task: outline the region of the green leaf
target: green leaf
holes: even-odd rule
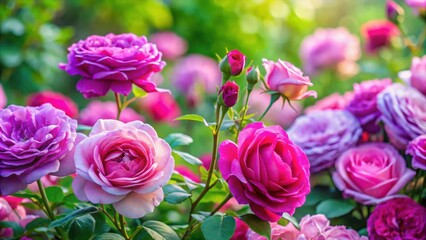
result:
[[[285,212],[282,216],[282,218],[286,219],[289,222],[293,224],[296,228],[300,229],[300,226],[296,219],[297,218],[295,218],[291,216],[287,213]]]
[[[332,195],[328,189],[328,188],[316,187],[312,189],[312,190],[309,194],[306,199],[305,205],[309,206],[313,206],[324,200],[332,198]]]
[[[64,198],[63,201],[69,203],[78,203],[80,202],[79,198],[78,200],[74,193],[69,193],[71,194],[67,194]]]
[[[15,193],[11,195],[14,196],[22,198],[33,198],[40,202],[42,202],[42,200],[40,196],[34,193],[21,193],[17,192],[19,193]]]
[[[324,214],[327,218],[336,218],[344,215],[348,213],[354,209],[355,205],[355,203],[347,200],[335,199],[329,199],[322,202],[317,206],[316,211],[316,212],[320,214]]]
[[[193,141],[194,140],[190,137],[184,134],[180,133],[173,133],[169,135],[164,139],[172,148],[173,148],[177,146],[190,145]]]
[[[90,207],[83,208],[72,212],[68,215],[60,219],[58,219],[50,223],[48,227],[51,228],[58,227],[68,223],[70,221],[78,217],[93,213],[100,211],[98,209],[98,208],[92,206]]]
[[[69,237],[72,240],[74,240],[89,239],[92,235],[95,229],[95,219],[90,215],[85,215],[74,219],[72,222],[68,231]]]
[[[205,126],[209,126],[209,125],[205,119],[201,116],[196,114],[186,114],[188,115],[184,115],[179,117],[174,120],[176,120],[183,121],[181,120],[195,121],[204,123]]]
[[[147,94],[143,89],[142,89],[135,85],[133,85],[132,90],[133,95],[137,98],[142,98],[148,95]]]
[[[45,189],[47,197],[51,202],[62,202],[64,198],[64,194],[62,188],[58,186],[50,186]]]
[[[207,218],[203,221],[201,228],[201,230],[206,240],[227,240],[231,238],[234,233],[236,226],[236,222],[234,218],[229,216],[214,215]]]
[[[145,222],[142,225],[145,231],[155,240],[179,240],[178,236],[174,230],[167,225],[161,222],[157,221],[150,220]]]
[[[93,240],[123,240],[126,239],[122,236],[118,234],[114,233],[104,233],[102,234],[101,234],[93,238]]]
[[[12,222],[0,221],[0,229],[5,228],[12,228],[14,237],[22,235],[24,233],[24,229],[17,223],[16,222]]]
[[[192,165],[202,165],[202,161],[198,158],[197,158],[192,155],[188,153],[175,150],[173,150],[172,153],[173,157],[176,158],[180,158]]]
[[[164,200],[169,203],[172,204],[177,204],[182,202],[191,196],[186,190],[179,186],[174,184],[168,184],[163,187],[163,189],[165,196]]]
[[[75,130],[80,132],[81,131],[91,131],[92,127],[91,126],[81,125],[80,124],[77,126],[77,130]]]
[[[206,216],[199,214],[191,214],[192,218],[200,222],[203,222],[206,218]]]
[[[240,219],[249,225],[250,229],[259,234],[260,235],[264,236],[268,239],[272,238],[271,237],[271,230],[270,223],[259,218],[256,215],[252,214],[246,214],[239,217]]]
[[[26,231],[33,231],[38,228],[43,227],[47,227],[50,223],[51,221],[49,219],[43,218],[37,218],[27,224],[25,228]]]

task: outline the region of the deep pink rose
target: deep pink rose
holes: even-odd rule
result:
[[[6,106],[7,100],[6,96],[3,89],[2,85],[0,83],[0,109],[4,108]]]
[[[79,123],[85,125],[89,126],[93,126],[99,119],[116,119],[117,115],[117,107],[115,102],[103,102],[95,100],[90,102],[80,113]],[[125,123],[137,120],[143,121],[143,117],[131,108],[127,107],[121,112],[120,117],[120,121]]]
[[[354,75],[357,71],[357,66],[356,61],[360,58],[361,54],[359,39],[354,35],[350,33],[347,29],[340,27],[341,28],[329,29],[317,29],[314,33],[303,40],[300,50],[300,56],[304,65],[304,70],[309,75],[314,75],[326,69],[333,69],[344,75]]]
[[[59,68],[71,75],[78,75],[82,77],[77,84],[77,90],[81,92],[85,98],[104,96],[110,89],[116,93],[122,94],[127,96],[132,90],[133,83],[147,92],[155,92],[160,90],[156,86],[151,80],[153,74],[162,70],[166,63],[160,59],[162,55],[154,44],[148,42],[145,36],[139,37],[130,33],[116,35],[110,34],[103,36],[93,35],[72,45],[68,49],[68,64],[59,64]]]
[[[150,39],[152,43],[156,44],[157,47],[160,52],[162,52],[164,57],[168,59],[175,59],[183,55],[184,55],[187,50],[187,42],[175,33],[173,32],[159,32],[152,34],[149,39]]]
[[[351,92],[347,92],[343,94],[345,95],[341,95],[338,93],[334,93],[320,100],[316,101],[317,102],[313,105],[306,108],[305,111],[306,114],[317,111],[328,110],[340,110],[345,109],[348,104],[352,101],[353,97],[353,93]]]
[[[403,240],[407,239],[426,240],[426,208],[420,205],[410,198],[405,197],[403,198],[396,198],[377,205],[373,212],[369,217],[367,223],[367,229],[370,240],[378,240],[399,239]]]
[[[31,183],[50,173],[59,176],[65,176],[75,172],[74,163],[72,157],[72,153],[77,139],[84,136],[76,133],[77,122],[69,117],[62,111],[55,108],[48,103],[38,107],[26,107],[11,105],[4,109],[0,109],[0,137],[1,141],[0,148],[0,195],[8,195],[24,189]]]
[[[236,103],[238,99],[239,86],[233,81],[227,81],[221,88],[220,87],[219,94],[222,94],[222,99],[225,106],[229,107],[233,107]]]
[[[166,122],[172,124],[178,124],[173,120],[181,115],[181,111],[180,107],[174,98],[170,93],[149,93],[147,96],[139,100],[138,103],[139,107],[150,116],[153,120],[161,122]]]
[[[291,101],[291,107],[288,103],[282,104],[276,103],[272,106],[263,119],[264,122],[270,123],[274,125],[279,125],[285,128],[289,127],[294,121],[302,112],[303,106],[300,102],[296,101]],[[270,95],[269,95],[258,89],[254,89],[250,95],[249,102],[249,108],[247,112],[250,114],[255,114],[259,116],[265,111],[269,104],[270,99]]]
[[[425,95],[426,95],[426,55],[421,58],[415,57],[412,60],[412,62],[410,72],[411,72],[410,79],[409,81],[411,85]]]
[[[78,114],[78,108],[74,101],[68,97],[60,93],[51,91],[42,91],[44,92],[40,92],[30,95],[27,100],[27,105],[30,106],[39,106],[45,103],[50,103],[52,106],[65,112],[65,114],[72,118],[77,118]]]
[[[0,197],[0,222],[14,222],[18,224],[24,228],[30,222],[36,218],[38,218],[38,216],[31,215],[27,215],[26,211],[24,207],[18,203],[13,202],[15,199],[8,197]],[[13,235],[13,228],[0,228],[0,238],[2,239],[7,238],[11,238]],[[22,239],[24,238],[19,238]]]
[[[266,70],[265,80],[267,84],[269,89],[278,92],[282,95],[290,100],[300,100],[312,96],[316,98],[317,95],[315,91],[307,91],[308,87],[313,85],[310,80],[308,76],[303,76],[303,72],[298,68],[288,62],[283,61],[279,59],[278,62],[268,61],[270,60],[263,59],[263,65]]]
[[[303,151],[289,139],[287,134],[281,127],[277,126],[266,127],[260,122],[256,122],[248,125],[242,130],[238,138],[238,145],[229,140],[223,141],[219,148],[220,159],[219,160],[219,168],[224,179],[228,182],[231,193],[240,204],[248,204],[253,212],[260,218],[268,221],[275,222],[279,220],[284,212],[292,215],[297,207],[300,207],[305,201],[306,195],[310,192],[309,173],[309,162]]]
[[[415,170],[416,169],[426,170],[426,135],[422,135],[409,142],[409,143],[406,150],[406,153],[412,156],[412,166]]]
[[[343,153],[338,159],[335,164],[336,170],[333,174],[333,180],[337,188],[343,192],[345,196],[351,197],[361,203],[366,205],[377,204],[391,198],[396,197],[398,193],[414,176],[415,172],[407,167],[404,159],[393,146],[385,143],[368,143],[350,149]]]
[[[245,55],[243,55],[240,51],[236,50],[231,50],[231,51],[227,53],[228,62],[231,70],[231,74],[232,76],[236,76],[240,74],[244,68],[245,64]]]
[[[126,124],[116,120],[98,120],[87,138],[76,147],[75,160],[77,174],[73,182],[73,187],[76,197],[82,201],[89,201],[96,204],[113,204],[115,210],[124,216],[131,218],[139,218],[153,211],[155,206],[158,206],[163,199],[163,192],[162,187],[170,180],[174,166],[174,161],[171,155],[171,148],[164,140],[158,137],[156,132],[151,126],[138,121],[134,121]]]
[[[365,43],[365,47],[367,52],[373,54],[377,52],[380,48],[386,47],[390,45],[392,39],[400,34],[397,26],[391,22],[384,20],[374,20],[364,24],[361,28],[361,33],[364,39]]]
[[[182,165],[178,166],[176,166],[175,169],[178,173],[187,178],[197,183],[200,183],[201,181],[201,180],[200,176],[193,172],[189,167]]]
[[[271,227],[271,240],[296,240],[298,236],[300,233],[300,231],[296,229],[293,225],[293,224],[289,223],[285,226],[282,226],[277,223],[270,223]],[[247,239],[250,240],[267,240],[267,238],[258,234],[250,229],[249,229],[247,233]]]
[[[236,227],[233,236],[229,239],[232,240],[247,240],[247,231],[249,230],[249,226],[243,221],[238,218],[234,218],[236,222]]]

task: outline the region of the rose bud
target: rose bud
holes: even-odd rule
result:
[[[248,83],[248,90],[250,91],[252,90],[254,85],[259,81],[260,77],[260,73],[258,67],[252,67],[248,69],[246,79]]]
[[[362,35],[365,41],[365,46],[367,53],[373,54],[377,52],[379,49],[390,46],[392,38],[399,36],[400,33],[396,25],[391,22],[384,20],[374,20],[364,24],[361,29]]]
[[[245,63],[245,58],[246,58],[240,51],[236,50],[231,50],[221,61],[219,65],[220,70],[226,75],[229,76],[235,76],[239,75],[242,71],[244,67]]]
[[[219,93],[220,94],[222,95],[221,102],[223,101],[223,104],[221,105],[225,105],[227,107],[231,107],[235,105],[237,101],[238,97],[239,86],[233,81],[228,81],[220,88]]]
[[[404,13],[404,11],[402,7],[392,0],[387,0],[386,5],[386,16],[388,20],[395,24],[398,24],[403,21],[402,20]]]

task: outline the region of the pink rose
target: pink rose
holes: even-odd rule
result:
[[[25,208],[21,205],[19,205],[22,200],[17,198],[11,197],[0,197],[0,222],[14,222],[18,224],[24,228],[30,222],[36,218],[38,218],[38,216],[31,215],[27,215]],[[13,230],[10,228],[0,228],[0,239],[7,238],[11,238],[13,235]],[[22,239],[24,238],[19,238]]]
[[[77,105],[73,102],[73,100],[62,94],[57,92],[49,91],[42,91],[44,92],[40,92],[30,95],[27,100],[27,105],[30,106],[39,106],[45,103],[50,103],[52,106],[65,112],[65,114],[72,118],[77,118],[78,114],[78,109]]]
[[[357,231],[350,229],[346,229],[346,227],[344,226],[332,226],[334,227],[330,227],[324,232],[322,240],[323,239],[332,240],[368,240],[368,237],[362,236],[359,235]]]
[[[175,59],[183,55],[184,55],[187,50],[187,42],[175,33],[173,32],[159,32],[152,34],[150,37],[151,42],[155,44],[160,52],[162,52],[164,57],[168,59]]]
[[[303,76],[303,72],[298,68],[288,62],[283,61],[279,59],[278,62],[269,61],[263,58],[263,65],[266,70],[265,80],[267,83],[269,89],[278,92],[282,95],[290,100],[300,100],[312,96],[316,98],[317,95],[315,91],[307,91],[308,87],[313,85],[310,81],[309,77]]]
[[[415,57],[412,60],[412,62],[410,72],[411,72],[410,81],[411,86],[412,86],[421,92],[425,95],[426,95],[426,55],[421,58]]]
[[[44,187],[54,186],[59,184],[59,182],[60,178],[49,174],[44,176],[40,179]],[[39,192],[39,188],[37,183],[35,182],[30,184],[29,184],[27,188],[30,190],[34,192]],[[76,144],[78,144],[77,142]]]
[[[231,50],[227,55],[229,64],[231,69],[231,74],[232,76],[236,76],[240,74],[244,68],[245,64],[245,55],[243,55],[240,51],[236,50]]]
[[[374,20],[364,24],[361,28],[361,33],[365,41],[365,48],[368,53],[373,54],[377,52],[381,48],[389,46],[393,37],[399,36],[399,31],[396,25],[386,20]]]
[[[260,122],[256,122],[248,125],[242,130],[238,138],[238,145],[229,140],[223,141],[219,148],[220,159],[219,160],[219,168],[224,179],[228,182],[231,193],[240,204],[248,204],[253,212],[260,218],[264,220],[275,222],[279,220],[284,212],[293,214],[296,208],[301,206],[305,202],[306,196],[310,191],[309,174],[309,162],[303,151],[289,139],[287,134],[281,127],[277,126],[266,127]]]
[[[149,115],[153,120],[161,122],[166,122],[172,124],[178,124],[173,120],[180,116],[181,110],[178,104],[174,98],[170,93],[150,93],[145,97],[139,100],[138,103],[139,107]]]
[[[249,226],[243,221],[238,218],[235,218],[236,223],[236,227],[233,236],[229,239],[232,240],[247,240],[247,231],[249,230]]]
[[[117,107],[115,102],[107,101],[109,102],[103,102],[95,100],[90,102],[80,113],[79,123],[85,125],[89,126],[93,126],[99,119],[116,119],[117,113]],[[127,107],[121,113],[120,117],[120,121],[125,123],[137,120],[143,121],[143,117],[131,108]]]
[[[238,95],[239,87],[234,81],[228,81],[220,88],[219,93],[220,94],[222,94],[222,98],[223,104],[227,107],[233,107],[236,103],[238,99]]]
[[[171,148],[164,140],[158,137],[156,132],[151,126],[138,121],[134,121],[126,124],[116,120],[98,120],[87,138],[77,145],[75,156],[75,160],[77,176],[73,179],[73,187],[76,197],[82,201],[89,201],[96,204],[112,204],[117,212],[129,218],[139,218],[153,211],[155,206],[158,206],[164,197],[162,187],[170,180],[174,166],[174,161],[171,155]]]
[[[277,223],[270,223],[271,227],[271,240],[296,240],[298,236],[300,233],[299,229],[298,231],[290,222],[287,226],[282,226]],[[250,240],[267,240],[267,238],[256,233],[250,229],[249,229],[247,233],[247,239]]]
[[[412,156],[412,166],[414,169],[418,169],[425,170],[426,172],[426,135],[422,135],[409,142],[409,143],[406,150],[406,153]]]
[[[341,110],[345,109],[348,104],[352,101],[354,95],[353,92],[347,92],[343,94],[345,95],[341,95],[338,93],[334,93],[324,98],[319,100],[313,105],[306,108],[305,111],[306,114],[317,111],[328,110]]]
[[[426,0],[405,0],[406,4],[412,8],[415,14],[421,14],[425,12],[426,10]]]
[[[263,119],[264,122],[270,123],[274,125],[279,125],[285,128],[289,127],[294,121],[302,112],[303,106],[300,102],[295,101],[291,101],[291,107],[287,102],[284,105],[276,103],[272,106]],[[271,96],[258,89],[254,89],[250,95],[249,102],[249,108],[247,112],[250,114],[255,114],[259,116],[263,113],[268,106]]]
[[[200,183],[201,181],[201,180],[200,176],[193,172],[189,167],[182,165],[178,166],[176,166],[175,170],[180,174],[185,177],[197,183]]]
[[[316,215],[312,215],[314,216],[307,215],[302,218],[300,222],[301,233],[301,239],[318,239],[324,233],[325,229],[329,227],[330,224],[328,219],[323,215],[322,214],[318,214]]]
[[[0,109],[4,108],[6,106],[7,100],[6,96],[3,89],[2,85],[0,83]]]
[[[369,205],[378,203],[397,196],[396,194],[414,177],[415,173],[413,170],[407,168],[405,161],[395,148],[388,144],[384,143],[368,143],[350,149],[343,153],[338,159],[335,164],[336,170],[333,174],[333,180],[337,188],[343,192],[345,196],[351,197],[362,204]]]

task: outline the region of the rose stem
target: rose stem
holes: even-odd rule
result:
[[[209,214],[212,215],[213,215],[218,211],[232,198],[232,194],[229,193],[223,201]]]
[[[40,179],[36,181],[42,198],[42,202],[44,206],[46,214],[51,219],[49,220],[53,221],[56,219],[54,214],[51,208],[50,207],[46,193],[46,192]],[[57,227],[55,229],[63,239],[68,239],[67,235],[61,228]]]
[[[238,128],[236,136],[235,142],[237,142],[238,138],[240,132],[243,127],[245,117],[247,112],[248,106],[249,97],[252,91],[247,88],[247,92],[245,102],[243,108],[244,109],[240,124],[239,123]]]
[[[117,107],[117,115],[116,119],[119,120],[122,109],[122,106],[119,94],[118,93],[114,93]]]

